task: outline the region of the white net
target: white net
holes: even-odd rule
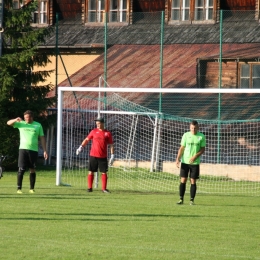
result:
[[[167,90],[149,89],[141,92],[124,89],[100,88],[98,93],[97,89],[91,88],[66,88],[60,88],[58,129],[57,170],[57,185],[64,184],[82,188],[87,188],[86,181],[89,151],[91,143],[86,146],[83,153],[76,157],[76,150],[86,136],[95,126],[94,120],[98,114],[105,118],[106,128],[112,132],[115,146],[115,163],[109,170],[108,188],[112,190],[125,190],[159,192],[178,192],[179,186],[179,170],[174,163],[183,133],[189,131],[189,125],[192,119],[198,120],[200,127],[200,132],[204,133],[207,141],[206,150],[201,159],[201,177],[198,183],[198,193],[212,193],[235,194],[260,195],[260,170],[259,166],[260,146],[260,121],[257,113],[258,105],[253,101],[259,99],[259,93],[250,94],[232,93],[222,94],[220,107],[220,93],[193,93],[191,88],[189,93],[177,93],[177,89]],[[248,96],[248,105],[241,105],[241,100],[245,100],[245,96]]]

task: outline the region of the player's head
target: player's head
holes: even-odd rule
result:
[[[33,121],[33,112],[29,110],[28,110],[24,112],[24,119],[26,122],[27,123],[32,123]]]
[[[100,129],[104,129],[104,118],[98,117],[100,118],[98,118],[94,120],[96,123],[97,128]]]
[[[193,135],[197,134],[199,127],[198,122],[195,120],[193,120],[190,124],[190,131]]]

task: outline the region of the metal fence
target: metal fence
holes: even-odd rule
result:
[[[81,14],[70,20],[57,20],[55,34],[46,42],[46,46],[55,46],[56,53],[55,78],[56,86],[109,87],[131,87],[170,88],[233,88],[234,92],[240,88],[260,88],[260,35],[258,15],[255,11],[220,11],[216,16],[216,20],[206,22],[173,23],[165,22],[165,12],[151,13],[133,13],[131,23],[126,25],[120,25],[107,22],[96,24],[83,24]],[[234,140],[235,145],[241,146],[241,139],[251,142],[251,138],[258,154],[260,133],[259,126],[260,94],[228,94],[210,95],[184,94],[144,96],[132,94],[123,97],[146,108],[163,113],[167,121],[177,117],[187,120],[198,119],[202,125],[204,120],[215,129],[214,133],[218,150],[222,149],[226,140]],[[229,158],[229,150],[234,146],[229,146],[225,151],[225,158]],[[242,125],[239,131],[229,129],[239,129],[234,124]],[[252,164],[258,164],[256,159]],[[100,84],[100,76],[102,76],[102,80]]]
[[[255,11],[220,11],[216,16],[216,21],[185,23],[180,22],[174,23],[165,22],[165,12],[151,13],[133,13],[131,23],[127,25],[121,25],[105,22],[95,25],[91,23],[84,24],[80,14],[71,20],[57,20],[55,33],[45,45],[56,45],[55,85],[60,86],[100,86],[99,76],[103,78],[103,86],[110,87],[141,87],[164,88],[260,88],[260,56],[259,52],[260,44],[260,35],[258,15]],[[198,102],[204,104],[209,113],[205,115],[204,119],[235,120],[260,118],[255,112],[258,107],[258,95],[237,95],[235,100],[229,96],[221,95],[216,106],[212,106],[211,98],[198,98]],[[158,103],[154,102],[150,108],[165,113],[170,112],[170,103],[175,102],[180,103],[180,108],[174,111],[175,115],[182,116],[183,109],[182,104],[190,103],[191,96],[175,96],[175,100],[162,96]],[[242,106],[250,109],[241,113]],[[233,108],[237,103],[240,107],[237,111]]]

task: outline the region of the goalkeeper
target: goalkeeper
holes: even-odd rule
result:
[[[199,179],[200,171],[200,156],[204,153],[206,144],[206,140],[204,135],[197,130],[199,129],[198,122],[194,120],[190,124],[190,131],[185,133],[182,137],[181,144],[177,156],[176,161],[176,165],[179,169],[181,160],[181,164],[180,175],[181,179],[179,189],[180,199],[177,204],[183,204],[185,191],[186,189],[186,183],[189,176],[190,178],[190,205],[194,205],[194,201],[196,193],[197,186],[196,185],[196,180]]]
[[[102,191],[105,193],[109,193],[109,190],[107,188],[107,178],[108,180],[107,173],[108,169],[107,152],[107,148],[109,144],[110,146],[111,157],[109,161],[109,166],[113,165],[114,159],[114,149],[113,140],[111,132],[104,128],[104,118],[98,118],[95,120],[96,124],[96,128],[92,130],[84,140],[80,146],[76,151],[76,155],[83,151],[83,147],[87,145],[90,140],[92,140],[92,143],[90,151],[89,161],[88,165],[89,173],[87,177],[88,187],[87,192],[92,192],[93,191],[92,187],[94,178],[94,172],[97,172],[98,168],[101,173],[102,173],[101,177],[102,183]]]

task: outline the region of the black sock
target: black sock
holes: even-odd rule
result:
[[[180,199],[183,200],[186,188],[186,183],[180,183],[179,189]]]
[[[18,172],[17,177],[17,190],[21,190],[22,188],[23,176],[24,175]]]
[[[192,202],[195,198],[196,194],[196,187],[197,189],[196,184],[191,184],[190,189],[190,199]]]
[[[32,189],[33,190],[35,185],[36,179],[36,173],[34,172],[35,173],[30,173],[30,189]]]

